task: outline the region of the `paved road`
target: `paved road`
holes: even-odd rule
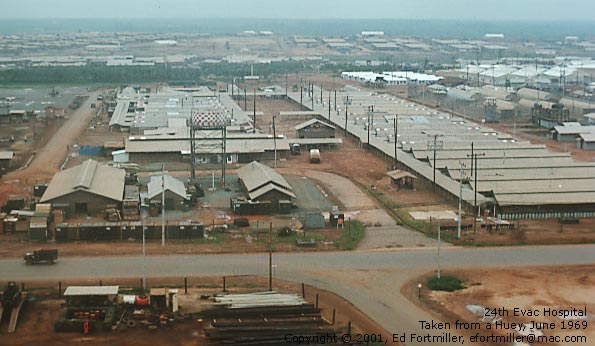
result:
[[[336,252],[332,253],[286,253],[274,255],[274,262],[277,266],[276,277],[303,282],[333,291],[347,299],[391,333],[401,332],[427,334],[429,331],[422,331],[417,321],[433,319],[431,315],[417,307],[402,296],[399,291],[402,285],[412,278],[436,268],[436,249],[417,250]],[[22,260],[12,259],[0,260],[0,276],[5,280],[60,280],[80,278],[94,278],[141,277],[144,268],[149,268],[148,277],[173,276],[228,275],[244,274],[267,275],[268,258],[267,254],[227,255],[161,256],[147,257],[144,261],[142,256],[81,258],[64,258],[55,266],[26,266]],[[545,246],[475,249],[448,248],[441,252],[441,268],[484,268],[547,265],[595,264],[595,245],[549,247]],[[429,334],[441,335],[438,331]]]

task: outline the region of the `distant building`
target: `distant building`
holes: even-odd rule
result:
[[[384,32],[382,31],[363,31],[362,33],[361,31],[361,36],[366,37],[373,37],[384,36]]]
[[[312,119],[305,122],[296,126],[295,125],[296,135],[297,138],[335,138],[335,127],[331,125],[321,121],[317,119]]]

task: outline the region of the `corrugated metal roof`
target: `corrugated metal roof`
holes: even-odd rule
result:
[[[289,144],[304,144],[304,145],[308,144],[312,145],[319,144],[342,144],[342,139],[340,138],[294,138],[296,139],[291,138],[293,139],[288,139]]]
[[[170,191],[180,196],[185,199],[187,199],[186,187],[183,182],[169,175],[155,175],[151,176],[151,180],[148,185],[148,198],[151,199],[156,196],[160,194],[163,190],[163,183],[164,185],[165,191]]]
[[[335,126],[333,126],[327,123],[321,121],[315,118],[309,120],[294,127],[296,131],[297,130],[300,130],[317,123],[319,123],[325,126],[330,128],[335,129]]]
[[[293,198],[297,198],[293,192],[283,189],[277,186],[272,183],[270,183],[268,184],[248,193],[250,200],[254,200],[271,191],[275,190],[288,196]]]
[[[417,178],[417,177],[410,173],[405,171],[398,170],[394,170],[386,173],[388,176],[394,179],[397,179],[405,177]]]
[[[114,295],[118,294],[119,286],[68,286],[64,293],[64,296],[95,296],[110,295]]]
[[[554,131],[562,135],[569,135],[590,134],[595,134],[595,126],[554,126]]]
[[[272,183],[286,190],[292,190],[292,188],[284,178],[273,169],[258,162],[254,161],[242,167],[238,171],[238,176],[242,181],[249,193],[254,191],[267,184]]]
[[[14,152],[10,151],[0,151],[0,160],[11,160],[14,156]]]
[[[125,171],[121,169],[106,166],[90,159],[79,165],[55,174],[47,189],[41,199],[41,203],[51,202],[53,199],[64,196],[77,191],[85,191],[89,193],[101,196],[117,201],[122,201],[123,197],[125,175]]]
[[[573,204],[595,204],[595,192],[564,192],[554,193],[550,192],[528,193],[495,193],[495,198],[500,206],[521,205],[553,205],[560,204],[558,205]]]

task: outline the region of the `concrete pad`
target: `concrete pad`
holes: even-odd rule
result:
[[[437,220],[451,220],[456,219],[457,215],[455,212],[448,210],[438,210],[434,211],[413,211],[408,213],[416,220],[428,220],[431,218]]]

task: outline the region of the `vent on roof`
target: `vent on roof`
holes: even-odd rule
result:
[[[87,160],[81,167],[82,171],[79,171],[78,181],[76,185],[75,184],[75,189],[83,188],[85,189],[89,189],[91,185],[97,166],[98,162],[91,160]]]

